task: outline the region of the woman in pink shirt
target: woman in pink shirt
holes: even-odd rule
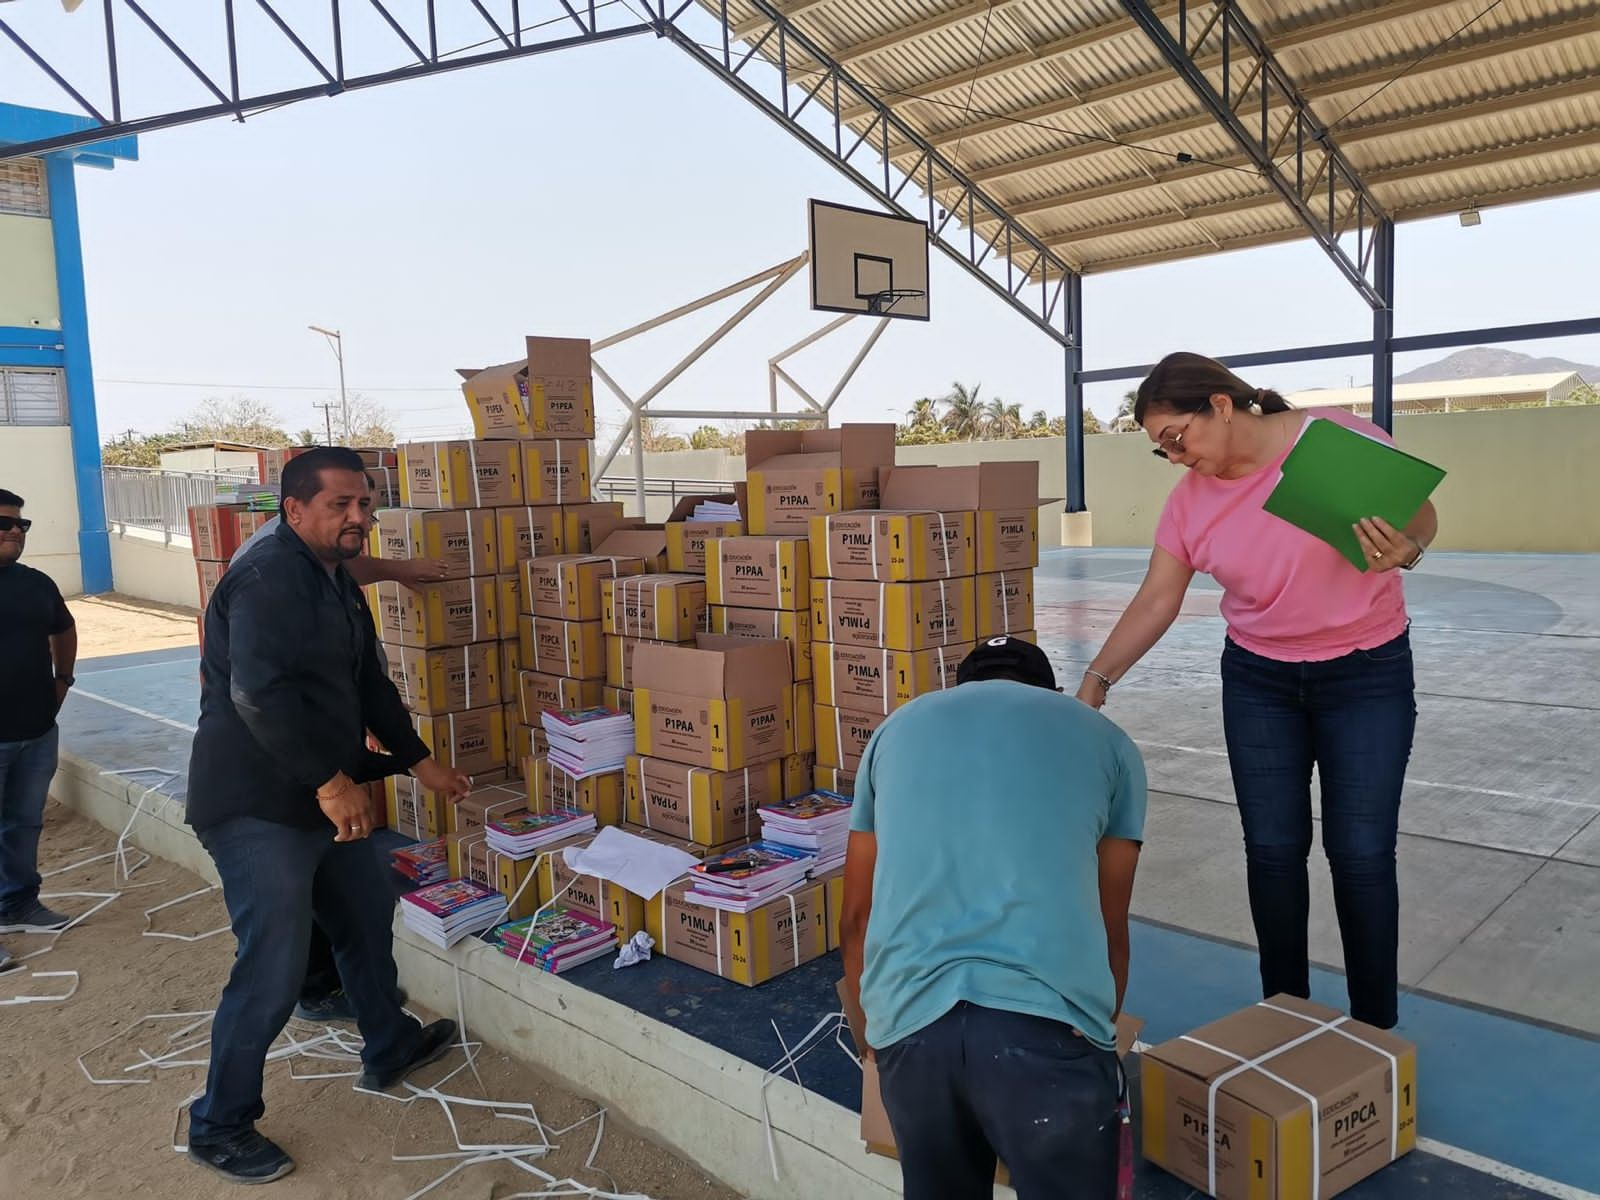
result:
[[[1263,994],[1309,995],[1307,862],[1313,835],[1310,781],[1314,764],[1321,780],[1323,843],[1331,868],[1352,1016],[1386,1029],[1397,1023],[1398,894],[1395,859],[1400,799],[1415,728],[1414,678],[1406,608],[1397,569],[1413,568],[1437,532],[1436,510],[1428,502],[1403,531],[1378,518],[1364,519],[1354,528],[1369,567],[1358,571],[1336,549],[1263,509],[1285,458],[1310,420],[1328,419],[1389,444],[1391,439],[1373,424],[1337,409],[1311,414],[1293,411],[1277,392],[1251,387],[1221,364],[1197,354],[1175,353],[1164,358],[1139,387],[1134,415],[1164,458],[1188,469],[1165,503],[1145,580],[1085,675],[1077,697],[1098,709],[1114,685],[1158,642],[1176,618],[1194,573],[1210,574],[1225,592],[1220,608],[1229,630],[1221,663],[1225,736],[1246,846],[1249,900],[1259,945]]]

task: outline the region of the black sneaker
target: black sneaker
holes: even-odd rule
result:
[[[258,1132],[252,1130],[221,1142],[198,1145],[191,1144],[187,1152],[190,1159],[235,1183],[252,1185],[269,1183],[281,1178],[293,1171],[295,1163],[279,1146]]]
[[[0,913],[0,932],[46,933],[59,931],[70,923],[71,918],[50,909],[35,899],[30,905]]]
[[[311,1001],[303,998],[294,1006],[293,1015],[298,1020],[314,1024],[340,1023],[353,1025],[357,1020],[355,1009],[346,992],[340,988],[325,996]],[[397,1002],[402,1008],[409,999],[404,989],[397,989],[396,996]]]
[[[440,1019],[422,1028],[417,1046],[409,1060],[401,1066],[382,1072],[369,1068],[364,1069],[358,1080],[357,1088],[370,1091],[385,1091],[394,1086],[415,1070],[438,1060],[450,1050],[457,1031],[456,1023],[449,1019]]]

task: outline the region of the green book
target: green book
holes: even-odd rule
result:
[[[1332,546],[1363,572],[1370,567],[1352,527],[1363,517],[1381,517],[1397,529],[1405,528],[1447,473],[1440,468],[1330,420],[1311,420],[1283,463],[1281,479],[1264,504],[1265,511],[1290,522]]]

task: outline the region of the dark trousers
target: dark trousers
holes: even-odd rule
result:
[[[319,924],[314,921],[311,929],[304,980],[300,990],[299,998],[302,1003],[313,1004],[324,1001],[343,988],[331,940]]]
[[[190,1139],[193,1144],[222,1141],[250,1129],[263,1113],[262,1078],[267,1051],[289,1018],[305,977],[313,920],[327,932],[342,981],[356,1009],[365,1066],[384,1072],[408,1061],[418,1041],[421,1026],[398,1007],[391,930],[393,895],[376,857],[365,842],[334,843],[330,829],[305,830],[253,818],[236,818],[197,834],[216,864],[237,943],[236,958],[214,1018],[206,1092],[191,1108]]]
[[[1112,1200],[1116,1193],[1120,1128],[1120,1072],[1115,1053],[1097,1048],[1061,1022],[962,1003],[931,1025],[877,1052],[882,1096],[900,1157],[905,1200],[991,1200],[997,1157],[1007,1165],[1019,1200]]]
[[[37,868],[37,852],[49,786],[58,765],[59,728],[53,726],[45,735],[25,741],[0,742],[0,914],[22,913],[36,902],[41,881]]]
[[[1408,633],[1385,645],[1322,663],[1285,663],[1255,655],[1228,641],[1222,658],[1223,706],[1227,748],[1245,840],[1249,899],[1259,945],[1263,993],[1309,997],[1307,862],[1313,835],[1310,782],[1314,764],[1321,781],[1322,841],[1331,871],[1353,1017],[1384,1029],[1397,1022],[1398,893],[1396,859],[1399,806],[1415,730],[1414,671]]]

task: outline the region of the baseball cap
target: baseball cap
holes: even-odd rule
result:
[[[959,665],[957,675],[957,684],[1000,678],[1008,678],[1054,691],[1057,687],[1056,677],[1047,655],[1035,645],[1022,639],[1008,636],[997,636],[981,642]]]

